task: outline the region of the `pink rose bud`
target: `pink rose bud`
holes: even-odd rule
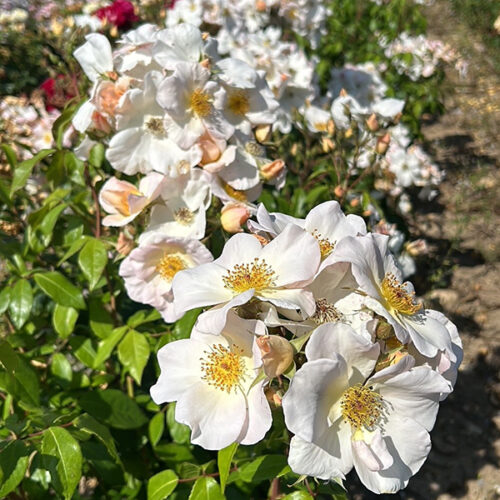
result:
[[[207,132],[199,140],[198,144],[202,152],[202,158],[199,164],[203,165],[216,162],[221,156],[221,152],[217,145],[213,140]]]
[[[242,232],[242,225],[247,221],[251,214],[246,205],[242,203],[233,202],[229,202],[222,208],[221,215],[221,223],[224,230],[230,233],[235,233]]]
[[[275,335],[265,335],[257,338],[256,342],[261,352],[264,371],[269,378],[274,378],[284,373],[291,364],[293,360],[294,351],[292,346],[286,338]]]
[[[269,163],[261,166],[260,171],[261,177],[266,180],[271,180],[276,178],[282,172],[285,167],[284,160],[279,159]]]
[[[368,129],[372,132],[376,132],[379,128],[379,124],[376,116],[375,113],[372,113],[366,121],[366,125]]]
[[[375,149],[378,154],[385,154],[389,146],[390,142],[390,135],[391,134],[387,133],[381,137],[378,138],[377,143]]]

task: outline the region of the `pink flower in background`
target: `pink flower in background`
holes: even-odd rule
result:
[[[105,20],[118,28],[124,28],[128,27],[133,23],[139,20],[138,16],[135,13],[133,4],[127,0],[115,0],[111,5],[98,9],[94,14],[100,19]]]

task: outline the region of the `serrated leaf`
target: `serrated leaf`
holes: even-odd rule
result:
[[[99,343],[96,356],[94,360],[94,369],[98,369],[99,366],[110,357],[116,345],[117,345],[128,330],[128,327],[124,326],[116,329],[105,339]]]
[[[77,309],[85,309],[85,304],[80,290],[72,284],[60,273],[56,271],[51,272],[41,273],[34,274],[34,278],[36,282],[41,289],[45,293],[57,303],[67,307],[73,307]]]
[[[277,477],[279,477],[289,471],[290,471],[286,457],[282,455],[264,455],[241,467],[239,476],[243,481],[248,482],[257,483]]]
[[[83,431],[96,436],[100,440],[117,463],[121,464],[121,460],[118,454],[114,440],[108,428],[99,422],[91,416],[87,414],[82,414],[76,419],[74,423],[76,427]]]
[[[53,311],[52,318],[52,322],[55,330],[61,338],[66,339],[73,332],[76,322],[78,318],[78,311],[72,307],[68,307],[56,304]]]
[[[13,194],[18,190],[24,187],[27,181],[31,174],[34,167],[42,160],[51,154],[54,153],[55,149],[47,149],[41,151],[35,155],[33,157],[18,164],[17,165],[14,171],[13,177],[10,189],[10,197],[12,198]]]
[[[222,493],[219,485],[215,479],[211,477],[200,477],[195,483],[188,500],[223,500],[226,498]]]
[[[16,283],[11,291],[9,306],[9,315],[16,329],[21,329],[29,317],[33,302],[33,294],[31,286],[28,280],[22,279]]]
[[[64,496],[65,499],[70,499],[78,484],[81,476],[82,468],[82,456],[79,444],[67,430],[61,427],[49,427],[43,434],[41,450],[42,452],[42,461],[45,468],[51,473],[52,484],[57,492]]]
[[[165,470],[151,477],[148,482],[147,491],[147,500],[164,500],[174,491],[178,483],[178,476],[171,470]]]
[[[21,440],[15,440],[8,444],[0,453],[0,498],[6,498],[9,493],[15,490],[15,489],[24,477],[28,467],[30,451]]]
[[[143,426],[147,421],[145,415],[135,401],[129,398],[126,394],[119,390],[113,389],[96,391],[88,391],[82,394],[78,401],[82,408],[97,419],[117,429],[134,429]]]
[[[219,473],[219,477],[221,488],[222,493],[224,493],[226,484],[228,478],[233,457],[238,447],[238,443],[234,443],[219,451],[218,454],[217,461]]]
[[[164,414],[162,412],[155,414],[149,423],[148,430],[149,440],[153,447],[159,442],[163,434],[165,426],[165,419]]]
[[[7,341],[0,341],[0,361],[6,369],[8,377],[7,383],[8,383],[7,391],[13,395],[18,397],[30,406],[39,406],[39,395],[40,391],[38,377],[27,361],[20,355],[16,353]]]
[[[94,238],[89,238],[79,253],[78,263],[84,275],[89,282],[89,286],[90,290],[93,290],[99,280],[108,261],[107,253],[105,245],[100,241]]]
[[[134,380],[140,385],[143,371],[149,358],[150,352],[150,348],[149,343],[144,335],[132,330],[131,329],[120,343],[118,347],[118,355],[121,362],[125,368],[127,368]]]

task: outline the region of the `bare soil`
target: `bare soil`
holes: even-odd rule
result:
[[[413,238],[426,238],[431,251],[413,278],[418,293],[425,297],[427,306],[442,311],[457,324],[464,346],[464,358],[454,392],[441,406],[436,426],[432,433],[433,448],[426,463],[404,491],[381,497],[414,500],[500,500],[500,258],[500,178],[498,169],[500,158],[500,78],[478,36],[453,14],[448,0],[438,0],[426,10],[429,26],[429,38],[442,40],[460,52],[469,63],[468,74],[462,79],[453,68],[448,71],[444,89],[446,114],[424,126],[425,147],[447,175],[437,199],[416,207],[410,228]],[[354,487],[352,493],[355,500],[381,498]]]

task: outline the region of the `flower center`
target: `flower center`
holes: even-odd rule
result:
[[[244,191],[237,190],[233,188],[233,187],[226,183],[223,183],[223,188],[226,193],[231,197],[239,201],[243,202],[247,201],[247,197]]]
[[[359,384],[347,389],[343,394],[341,402],[341,409],[344,420],[357,430],[363,427],[370,429],[378,422],[383,410],[383,401],[381,396],[366,386]]]
[[[335,322],[339,321],[343,319],[343,315],[334,305],[330,303],[324,298],[319,298],[316,302],[316,309],[314,315],[310,318],[318,325],[330,322]]]
[[[215,387],[220,390],[229,393],[234,387],[234,390],[245,377],[245,364],[240,352],[233,352],[240,350],[235,346],[233,346],[234,351],[227,348],[220,344],[213,344],[211,352],[205,351],[207,355],[205,359],[202,358],[201,368],[204,373],[202,379],[210,385]]]
[[[323,259],[325,259],[334,249],[336,243],[335,241],[333,242],[326,238],[323,238],[322,236],[316,228],[312,233],[312,236],[317,240],[320,247],[321,257]]]
[[[231,112],[237,115],[242,116],[249,112],[250,108],[249,100],[246,94],[243,90],[240,90],[230,93],[228,100],[228,107]]]
[[[222,279],[225,287],[232,290],[238,294],[254,288],[257,292],[274,286],[275,272],[264,260],[261,262],[259,258],[255,258],[253,262],[249,264],[236,264],[232,270],[228,270],[226,274]]]
[[[189,225],[193,222],[194,218],[194,213],[191,211],[186,207],[181,207],[183,208],[180,208],[174,212],[174,217],[176,221],[180,224],[185,226]]]
[[[161,117],[157,117],[151,116],[145,122],[145,128],[152,134],[156,136],[161,136],[165,134],[166,133],[164,125],[163,120]]]
[[[186,269],[186,263],[183,258],[178,255],[166,253],[157,264],[156,269],[162,278],[168,281],[172,281],[175,275],[180,271]]]
[[[210,101],[210,96],[206,93],[199,89],[195,89],[190,97],[190,107],[194,113],[200,117],[205,117],[209,115],[212,109]]]
[[[328,129],[328,123],[326,122],[315,122],[317,123],[313,123],[313,125],[316,129],[318,131],[322,132],[326,132]]]
[[[389,307],[391,309],[407,315],[412,315],[418,312],[423,307],[419,304],[414,302],[414,292],[409,292],[406,288],[405,283],[401,283],[392,273],[387,273],[381,283],[381,293]]]

